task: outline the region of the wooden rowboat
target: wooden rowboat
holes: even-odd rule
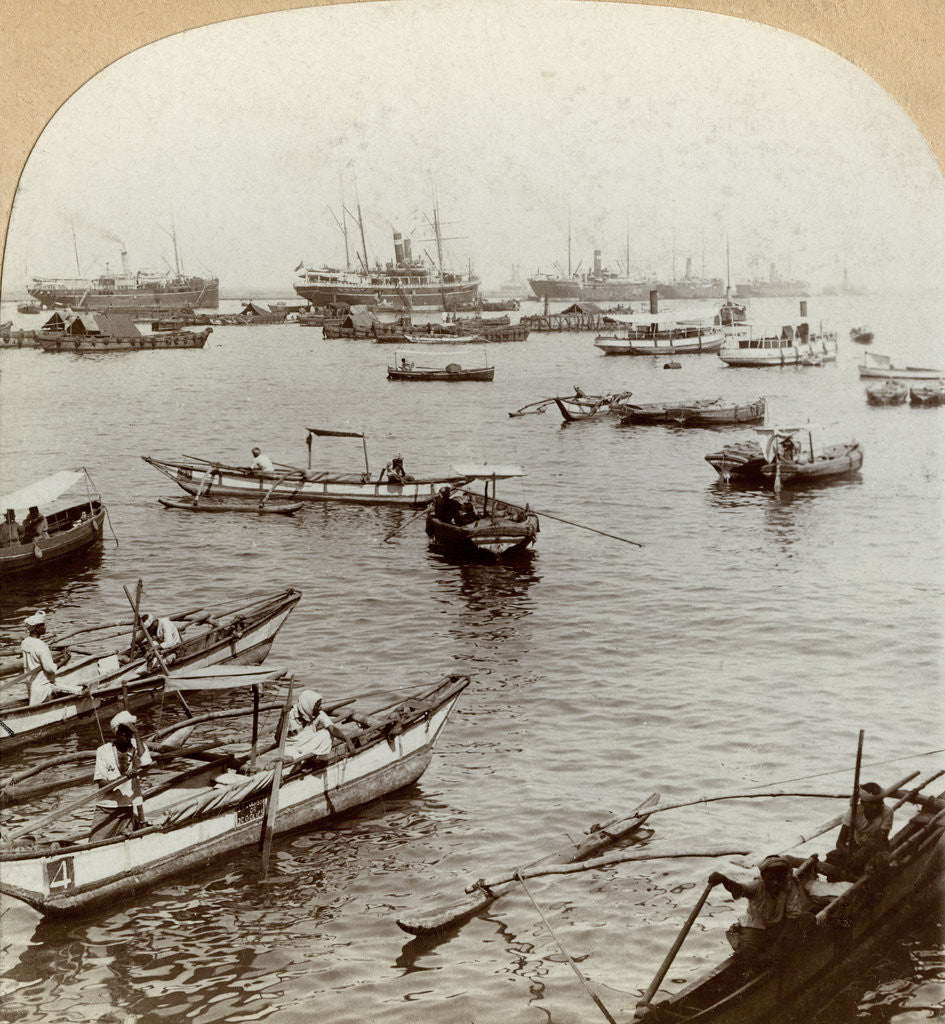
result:
[[[167,877],[193,871],[233,850],[257,844],[264,830],[269,836],[308,826],[364,804],[417,781],[430,763],[435,743],[461,693],[471,681],[467,676],[450,675],[393,707],[364,720],[368,724],[356,731],[345,729],[355,747],[353,754],[338,740],[326,758],[293,760],[283,769],[251,771],[245,758],[226,756],[163,783],[143,799],[146,826],[128,836],[89,842],[78,833],[46,842],[36,835],[22,841],[25,845],[0,845],[0,891],[48,915],[75,915],[101,904],[123,900]]]
[[[684,402],[672,401],[644,404],[620,403],[614,411],[621,416],[621,424],[663,424],[687,427],[706,427],[732,425],[764,421],[766,411],[766,399],[762,397],[746,403],[728,402],[721,398]]]
[[[866,396],[869,404],[882,406],[903,404],[908,400],[910,392],[908,385],[897,379],[889,378],[869,385],[866,390]]]
[[[466,492],[471,500],[478,499],[482,505],[473,512],[475,518],[447,521],[437,516],[436,505],[426,516],[425,531],[433,544],[456,556],[463,558],[477,558],[497,561],[523,551],[534,543],[540,530],[538,516],[528,509],[495,499],[496,479],[522,475],[521,468],[514,467],[497,468],[487,476],[487,467],[470,467],[473,476],[485,480],[484,494],[480,495]],[[492,483],[492,496],[488,495],[490,479]]]
[[[937,381],[926,384],[914,385],[910,388],[910,404],[920,406],[937,406],[945,403],[945,381]]]
[[[890,839],[891,864],[852,883],[831,883],[822,909],[816,914],[816,925],[800,943],[786,949],[779,962],[749,977],[731,956],[674,994],[658,1002],[639,1004],[634,1018],[653,1024],[688,1024],[775,1024],[780,1021],[809,1021],[812,1005],[837,984],[838,976],[849,964],[878,944],[911,913],[930,910],[936,895],[927,894],[931,884],[941,873],[945,856],[945,792],[934,798],[906,797],[919,805],[916,814]]]
[[[177,499],[158,498],[160,504],[167,508],[193,512],[222,513],[249,513],[263,515],[292,515],[302,508],[303,502],[289,503],[272,503],[264,501],[243,501],[239,500],[219,501],[209,501],[192,496],[187,498]]]
[[[148,658],[137,652],[122,664],[130,649],[127,642],[123,648],[107,650],[88,656],[73,656],[57,673],[58,682],[84,687],[82,694],[57,696],[31,707],[28,702],[28,681],[25,675],[4,679],[4,694],[19,692],[18,698],[0,704],[0,751],[65,731],[81,719],[123,702],[138,705],[154,700],[163,690],[164,679],[156,676]],[[275,637],[302,595],[298,590],[287,589],[239,606],[211,611],[204,608],[182,616],[171,615],[182,635],[182,641],[173,651],[172,669],[205,667],[220,664],[259,665],[267,658]],[[134,623],[128,623],[129,641]]]
[[[43,573],[63,568],[61,564],[95,545],[102,537],[106,509],[88,472],[83,468],[75,471],[64,471],[45,478],[0,499],[0,512],[10,508],[23,515],[32,505],[44,509],[78,484],[85,481],[88,495],[82,502],[72,498],[72,503],[55,511],[44,511],[49,534],[0,547],[0,576]]]
[[[605,848],[639,833],[647,820],[648,814],[659,802],[659,793],[653,793],[628,816],[611,820],[603,824],[592,826],[580,840],[530,863],[527,868],[551,862],[572,863],[594,856]],[[478,883],[469,887],[470,894],[457,901],[431,908],[418,915],[403,916],[396,921],[397,925],[406,932],[418,936],[442,934],[490,905],[513,887],[514,883],[493,887]]]

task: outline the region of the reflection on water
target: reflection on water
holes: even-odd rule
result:
[[[0,616],[5,626],[18,625],[35,609],[46,609],[58,602],[73,599],[79,600],[91,591],[104,557],[103,545],[114,546],[114,541],[107,537],[104,543],[97,543],[85,552],[79,552],[40,572],[4,578],[0,590]]]

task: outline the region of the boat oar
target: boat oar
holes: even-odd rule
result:
[[[852,855],[855,849],[856,841],[855,837],[856,829],[856,816],[858,801],[860,776],[862,760],[862,752],[864,737],[864,730],[860,729],[859,733],[855,767],[853,788],[850,801],[850,824],[847,839],[847,855]]]
[[[139,605],[142,583],[139,579],[135,599],[133,600],[126,585],[123,589],[134,611],[135,621],[135,635],[140,627],[146,641],[166,677],[170,673],[169,666],[147,628],[142,625],[139,616]],[[180,691],[175,691],[186,717],[189,719],[194,717],[185,699]],[[127,703],[127,693],[125,689],[124,682],[122,679],[125,703]]]
[[[23,826],[6,835],[3,840],[4,845],[8,844],[23,836],[34,832],[61,817],[66,815],[88,803],[90,800],[98,798],[115,789],[132,778],[128,775],[123,775],[118,778],[70,803],[64,807],[58,808],[36,821]],[[142,765],[139,771],[146,771],[152,765]]]
[[[283,758],[289,723],[289,717],[293,688],[292,678],[290,676],[281,722],[277,761],[274,769],[272,785],[267,810],[264,827],[262,845],[262,870],[264,877],[267,873],[278,807],[279,792],[281,784],[283,765]]]
[[[427,509],[423,508],[404,522],[398,527],[383,538],[383,543],[388,541],[407,526],[421,516],[427,514]]]
[[[575,522],[547,512],[532,508],[528,508],[503,500],[500,504],[524,513],[530,512],[535,515],[553,520],[600,535],[639,547],[644,547],[642,543]],[[482,498],[483,495],[461,488],[456,489],[462,492],[468,494],[472,497]]]
[[[466,889],[470,891],[482,886],[491,888],[518,880],[520,873],[523,877],[532,878],[573,873],[603,869],[620,863],[646,861],[660,859],[721,858],[749,854],[748,850],[719,849],[721,850],[673,851],[663,853],[631,854],[616,853],[580,862],[552,864],[529,871],[518,870],[495,879],[481,880]]]
[[[544,924],[563,955],[590,996],[598,1007],[609,1024],[616,1024],[616,1022],[597,995],[591,989],[586,979],[574,961],[565,949],[547,920],[538,904],[530,892],[523,876],[517,874],[516,878],[521,884],[524,891],[535,908]]]
[[[706,886],[692,910],[657,972],[638,1005],[640,1007],[647,1006],[657,991],[697,917],[714,887],[713,883],[709,882]]]

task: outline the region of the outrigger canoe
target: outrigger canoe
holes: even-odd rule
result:
[[[438,489],[445,484],[455,486],[469,482],[471,478],[457,473],[449,473],[436,477],[412,477],[406,480],[391,479],[384,468],[376,476],[371,474],[368,461],[366,439],[362,433],[308,428],[306,439],[308,450],[308,468],[290,467],[263,472],[186,455],[183,461],[142,456],[144,461],[166,475],[188,493],[211,499],[222,497],[238,497],[262,500],[331,502],[370,505],[389,505],[421,508],[430,503]],[[311,466],[312,437],[350,437],[362,439],[365,468],[363,473],[340,474],[333,471],[316,471]]]
[[[565,422],[572,422],[591,418],[613,412],[615,403],[622,402],[631,397],[632,392],[622,392],[617,394],[601,395],[586,395],[582,392],[576,392],[571,396],[558,396],[553,399],[559,410]]]
[[[919,911],[934,913],[939,902],[931,884],[941,872],[945,855],[945,793],[928,798],[896,793],[919,806],[915,814],[890,840],[892,858],[888,867],[849,883],[816,883],[830,890],[816,916],[816,924],[804,941],[787,950],[783,960],[747,978],[731,956],[677,992],[658,1002],[638,1005],[635,1018],[653,1024],[775,1024],[782,1021],[808,1021],[812,1003],[819,1001],[845,966],[885,939],[907,914]]]
[[[75,656],[58,671],[57,680],[62,683],[83,685],[83,694],[54,696],[38,705],[30,706],[28,702],[28,681],[24,675],[3,678],[3,694],[18,693],[17,699],[0,703],[0,751],[64,731],[80,719],[117,704],[141,705],[155,699],[165,686],[163,677],[156,677],[148,658],[138,655],[122,664],[130,647],[128,643],[122,648],[80,657]],[[267,658],[275,637],[302,595],[297,589],[287,589],[239,606],[215,610],[200,609],[184,615],[171,615],[182,635],[181,643],[173,650],[172,671],[222,664],[259,665]],[[134,624],[129,622],[129,639]]]
[[[48,915],[74,915],[149,888],[166,877],[192,871],[233,850],[257,844],[265,830],[270,836],[309,826],[415,783],[429,766],[435,742],[470,678],[451,674],[384,712],[364,718],[361,729],[344,728],[355,747],[353,754],[337,739],[327,758],[293,760],[283,769],[248,770],[248,755],[229,754],[161,784],[150,795],[144,793],[144,827],[128,836],[89,842],[79,833],[50,840],[30,835],[18,846],[6,843],[0,847],[0,891]],[[193,685],[170,678],[167,685],[185,689],[199,689],[199,680]]]

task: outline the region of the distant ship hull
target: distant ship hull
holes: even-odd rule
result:
[[[692,281],[683,279],[672,282],[644,282],[624,280],[584,281],[565,278],[539,278],[529,279],[530,288],[539,299],[553,301],[586,301],[603,302],[626,301],[645,301],[653,290],[657,291],[660,297],[666,299],[711,299],[724,297],[725,289],[723,281]]]
[[[475,302],[479,291],[479,278],[473,278],[457,282],[434,282],[416,285],[399,285],[380,283],[355,284],[348,282],[301,282],[294,285],[297,294],[315,306],[323,306],[335,303],[375,305],[382,303],[395,307],[424,308],[449,308]]]
[[[147,308],[175,309],[186,308],[217,308],[219,304],[219,283],[217,279],[188,278],[185,284],[170,283],[160,287],[124,288],[113,290],[99,288],[94,281],[80,281],[58,282],[54,280],[35,279],[27,292],[45,307],[67,307],[77,310],[105,310]]]
[[[735,291],[738,298],[796,298],[810,294],[810,286],[808,282],[796,280],[792,281],[774,280],[776,281],[758,281],[736,284]]]

